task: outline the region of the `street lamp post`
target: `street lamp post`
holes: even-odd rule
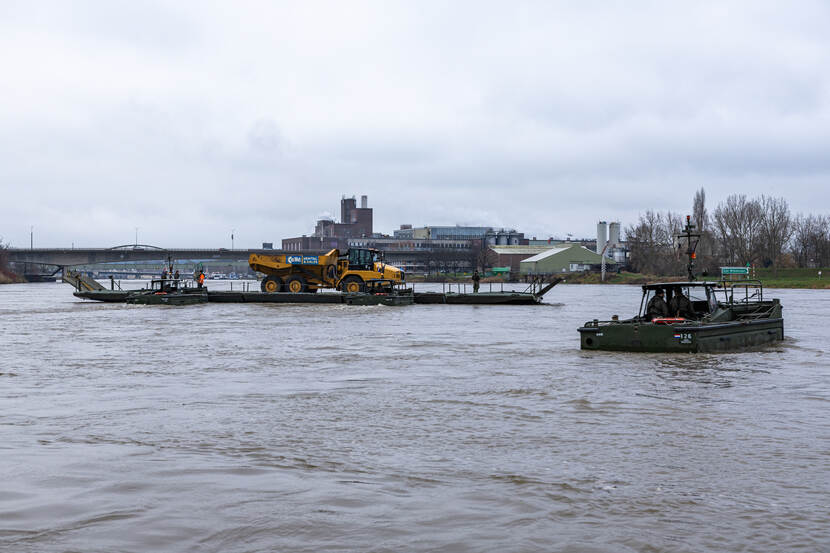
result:
[[[236,228],[232,229],[231,234],[232,246],[231,250],[235,249],[234,248],[234,237],[235,229]]]

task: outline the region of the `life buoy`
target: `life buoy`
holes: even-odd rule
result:
[[[681,317],[660,317],[658,318],[654,318],[651,322],[655,324],[669,324],[682,323],[686,321],[686,319]]]

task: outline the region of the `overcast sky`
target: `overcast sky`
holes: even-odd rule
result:
[[[593,236],[597,219],[633,222],[646,209],[689,211],[695,188],[706,188],[710,211],[730,193],[784,195],[794,211],[830,213],[830,3],[765,1],[626,2],[346,1],[242,2],[0,1],[0,237],[16,246],[28,246],[31,225],[37,246],[114,246],[137,241],[152,245],[229,247],[232,228],[236,247],[257,247],[263,242],[309,233],[321,213],[339,214],[340,196],[368,194],[377,231],[390,233],[400,225],[482,224],[514,227],[530,236]]]

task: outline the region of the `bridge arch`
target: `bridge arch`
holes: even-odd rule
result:
[[[151,245],[143,244],[130,244],[124,245],[116,246],[108,248],[108,250],[119,251],[151,250],[166,251],[166,248]]]

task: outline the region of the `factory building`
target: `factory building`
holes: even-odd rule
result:
[[[355,238],[347,240],[348,247],[363,248],[371,248],[384,251],[387,262],[403,269],[408,273],[470,272],[475,268],[482,245],[481,240],[451,239],[437,239],[417,238],[405,239],[375,236],[366,238]]]
[[[490,265],[488,246],[514,248],[529,244],[524,234],[512,229],[483,226],[427,226],[414,228],[412,224],[402,224],[393,237],[373,233],[373,210],[369,208],[367,196],[362,196],[359,208],[354,197],[348,198],[341,198],[340,222],[335,222],[331,217],[317,220],[313,235],[282,239],[282,249],[289,251],[327,251],[334,248],[344,251],[350,248],[374,248],[385,252],[387,261],[411,273],[467,272]],[[537,253],[546,248],[539,248],[523,256],[515,255],[508,261],[517,275],[520,259]]]
[[[290,251],[327,250],[334,248],[347,249],[346,239],[371,236],[373,232],[373,209],[368,207],[368,195],[361,196],[361,204],[358,208],[355,196],[347,199],[344,194],[341,200],[341,220],[339,224],[330,218],[324,218],[317,221],[314,233],[310,236],[282,239],[282,249]]]
[[[600,221],[597,225],[596,253],[601,254],[604,252],[606,256],[612,258],[614,262],[621,265],[626,263],[628,256],[628,251],[621,239],[621,226],[620,222],[614,222],[608,223],[604,221]]]
[[[490,245],[524,245],[528,242],[523,233],[518,232],[514,229],[510,229],[479,226],[464,226],[460,225],[450,226],[429,226],[414,228],[409,224],[405,224],[393,233],[395,238],[406,239],[413,239],[450,240],[454,239],[475,240],[481,240]]]
[[[520,261],[519,274],[524,275],[535,275],[544,276],[572,272],[578,272],[596,270],[600,269],[602,264],[602,256],[588,248],[578,244],[562,244]],[[613,259],[606,256],[605,260],[607,270],[615,270],[617,266]]]
[[[551,249],[551,246],[547,245],[532,246],[528,245],[506,245],[502,246],[489,246],[487,257],[488,265],[492,267],[509,267],[511,274],[518,275],[520,268],[520,262],[526,259]]]

